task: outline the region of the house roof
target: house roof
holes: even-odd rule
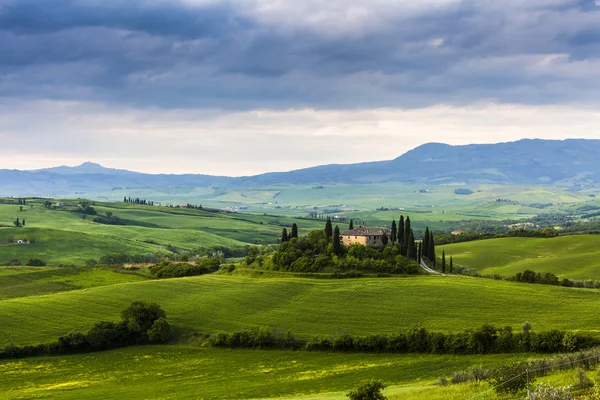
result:
[[[364,228],[360,227],[362,228],[357,228],[350,230],[345,231],[340,234],[343,236],[381,236],[384,234],[384,230],[380,229],[368,228]]]

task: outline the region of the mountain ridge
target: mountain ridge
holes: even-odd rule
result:
[[[425,143],[391,160],[365,162],[352,164],[329,164],[283,172],[270,172],[252,176],[238,177],[217,176],[198,174],[152,174],[105,167],[89,161],[75,167],[63,166],[34,170],[0,170],[0,195],[51,195],[87,191],[103,191],[124,187],[131,188],[154,187],[262,186],[280,184],[315,184],[424,183],[428,184],[457,183],[542,184],[556,184],[563,185],[600,183],[600,139],[570,139],[560,140],[522,139],[518,141],[486,144],[452,145],[441,143]]]

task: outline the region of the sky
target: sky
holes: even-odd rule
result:
[[[31,169],[93,161],[109,167],[156,173],[197,173],[237,176],[294,169],[316,165],[392,159],[425,142],[460,144],[505,142],[525,138],[600,138],[600,0],[327,0],[247,0],[227,1],[197,0],[0,0],[0,168]]]

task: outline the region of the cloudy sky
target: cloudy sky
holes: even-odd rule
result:
[[[600,138],[600,1],[588,0],[309,0],[231,0],[0,0],[0,168],[30,169],[64,164],[73,165],[90,160],[106,166],[152,172],[244,175],[330,163],[344,163],[394,158],[417,145],[432,141],[454,144],[485,143],[531,138]]]

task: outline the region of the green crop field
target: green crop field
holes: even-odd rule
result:
[[[511,276],[528,269],[538,272],[550,272],[558,276],[573,279],[600,279],[600,235],[576,235],[551,238],[503,238],[454,244],[436,247],[436,251],[439,257],[442,251],[446,252],[447,257],[452,256],[455,263],[473,268],[484,274],[496,274]]]
[[[465,388],[440,388],[434,385],[436,378],[475,364],[490,366],[503,361],[522,359],[522,355],[464,356],[411,355],[343,354],[315,353],[298,351],[225,350],[172,345],[168,346],[146,346],[81,355],[37,358],[0,362],[0,379],[2,383],[2,398],[8,399],[48,397],[62,399],[88,398],[173,399],[219,399],[286,398],[296,397],[341,399],[360,380],[376,377],[385,381],[391,386],[385,393],[392,398],[406,398],[407,393],[416,396],[424,393],[465,394]],[[471,390],[476,393],[486,389],[483,385]]]
[[[180,340],[186,341],[194,332],[209,333],[238,330],[253,325],[267,326],[284,330],[291,329],[297,337],[305,339],[313,335],[330,335],[340,332],[362,335],[373,333],[390,333],[422,325],[429,330],[458,331],[490,323],[500,326],[510,325],[517,329],[527,320],[538,330],[557,328],[598,333],[600,329],[597,316],[600,311],[600,295],[597,290],[591,290],[523,284],[474,278],[424,276],[405,278],[367,278],[351,280],[320,280],[281,278],[258,278],[206,275],[200,277],[132,282],[26,297],[19,297],[0,301],[0,313],[3,321],[0,331],[0,348],[10,343],[23,345],[50,341],[71,331],[85,331],[99,320],[118,320],[121,311],[133,300],[155,301],[164,308]]]

